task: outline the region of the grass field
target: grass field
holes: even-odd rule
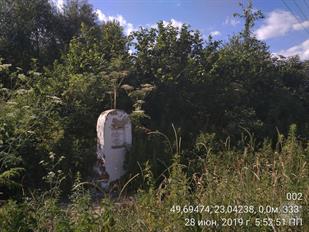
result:
[[[309,193],[309,177],[308,165],[309,149],[308,144],[298,141],[295,134],[296,129],[292,125],[288,138],[280,137],[274,149],[269,142],[265,142],[261,149],[255,150],[250,142],[244,146],[243,150],[236,150],[229,148],[228,144],[220,151],[214,151],[204,143],[199,144],[204,153],[187,166],[180,164],[182,153],[179,147],[175,151],[172,165],[166,171],[164,177],[158,185],[154,179],[150,166],[146,164],[140,174],[143,181],[143,187],[134,192],[118,191],[117,196],[112,198],[107,196],[95,201],[85,186],[77,181],[69,203],[63,204],[58,197],[59,190],[56,184],[50,191],[43,194],[33,193],[32,197],[26,199],[21,202],[8,201],[0,209],[0,227],[2,232],[23,231],[309,231],[308,199]],[[132,178],[123,189],[127,188],[133,182]]]

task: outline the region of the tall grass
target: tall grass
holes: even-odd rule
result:
[[[195,158],[185,165],[182,164],[182,159],[185,155],[181,148],[181,139],[174,128],[175,136],[174,142],[169,141],[171,155],[173,156],[172,163],[157,180],[153,174],[148,161],[141,168],[140,176],[143,182],[142,187],[132,194],[124,194],[123,188],[120,198],[111,199],[106,196],[98,202],[93,201],[88,190],[77,181],[69,204],[62,205],[56,196],[34,197],[22,202],[8,201],[0,209],[0,225],[1,231],[7,232],[16,231],[309,231],[308,199],[309,193],[309,173],[308,169],[309,153],[309,143],[299,141],[296,136],[296,127],[292,125],[287,139],[278,133],[278,142],[274,145],[266,139],[261,148],[257,149],[252,138],[248,137],[242,148],[234,149],[230,147],[227,141],[221,150],[212,146],[213,135],[203,136],[198,141]],[[270,224],[269,220],[295,217],[295,213],[284,214],[277,212],[262,212],[261,209],[280,207],[287,204],[302,206],[302,211],[296,215],[302,218],[302,225],[297,226],[287,225]],[[254,206],[256,210],[250,213],[233,212],[229,213],[203,212],[190,208],[189,205],[196,206]],[[222,218],[249,220],[248,226],[241,226],[238,221],[229,226],[223,226]],[[286,195],[290,192],[301,193],[301,199],[288,200]],[[218,221],[216,226],[197,225],[203,221]],[[268,222],[266,226],[257,224],[264,219]]]

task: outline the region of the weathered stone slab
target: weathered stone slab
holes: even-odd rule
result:
[[[102,112],[98,119],[97,124],[97,161],[98,159],[96,170],[98,172],[102,187],[105,188],[113,181],[118,179],[126,173],[126,170],[123,168],[126,154],[130,147],[132,143],[132,133],[131,122],[129,116],[122,110],[113,109]]]

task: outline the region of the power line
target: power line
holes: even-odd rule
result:
[[[300,22],[298,18],[294,13],[294,12],[288,5],[284,0],[281,0],[282,2],[285,6],[292,14],[296,19],[298,22],[309,35],[309,32],[304,26],[302,23],[303,22]]]
[[[298,5],[297,1],[291,1],[294,2],[297,8],[298,8],[305,20],[306,22],[308,20],[306,16],[303,12],[303,11],[299,5]]]
[[[309,11],[309,3],[306,2],[306,0],[303,0],[305,5],[306,5],[308,9]]]

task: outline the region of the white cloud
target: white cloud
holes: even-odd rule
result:
[[[124,29],[126,35],[130,34],[133,31],[137,30],[133,25],[132,23],[127,22],[123,16],[122,15],[112,16],[108,16],[103,13],[100,9],[98,9],[94,12],[97,14],[98,18],[99,21],[102,22],[114,21],[114,20],[119,22],[120,26],[122,26]]]
[[[293,25],[293,29],[296,30],[302,30],[306,28],[309,28],[309,20],[305,21],[301,22],[303,23],[298,23]]]
[[[271,12],[265,20],[264,24],[258,29],[255,32],[256,37],[261,40],[264,40],[275,37],[282,36],[288,33],[289,31],[302,30],[305,28],[309,28],[309,20],[299,23],[297,19],[291,12],[287,11],[280,10],[276,10]]]
[[[172,18],[170,21],[167,21],[163,20],[163,24],[165,27],[169,24],[170,24],[174,27],[175,27],[179,29],[182,27],[183,23]]]
[[[219,31],[214,31],[210,32],[210,34],[212,37],[216,36],[221,35],[221,32]]]
[[[170,24],[174,27],[180,29],[182,26],[184,24],[180,21],[178,21],[172,18],[171,20],[167,21],[163,20],[162,23],[163,21],[163,26],[166,27]],[[157,24],[157,23],[153,24],[146,24],[146,28],[147,27],[158,29]]]
[[[103,22],[104,20],[104,22],[109,20],[108,19],[108,18],[101,10],[97,9],[95,12],[97,15],[99,21]]]
[[[283,55],[287,57],[290,56],[300,55],[299,56],[301,60],[309,60],[309,39],[302,42],[302,43],[292,47],[286,50],[282,50],[276,53],[277,54]]]
[[[138,29],[134,28],[133,24],[129,23],[127,24],[126,33],[129,34],[134,31]]]
[[[51,0],[52,3],[56,5],[54,6],[56,6],[58,10],[62,11],[64,6],[64,0]]]
[[[230,25],[234,27],[241,22],[239,21],[241,20],[239,20],[234,17],[230,17],[228,16],[225,20],[223,24],[228,25]]]
[[[128,52],[131,56],[133,54],[135,49],[134,48],[130,48],[128,51]]]
[[[58,9],[62,10],[64,6],[64,0],[57,0],[57,4],[56,4]]]
[[[127,22],[126,21],[122,15],[117,15],[116,17],[112,16],[108,16],[110,22],[111,21],[116,20],[117,21],[121,24],[120,25],[124,27],[127,26]]]

